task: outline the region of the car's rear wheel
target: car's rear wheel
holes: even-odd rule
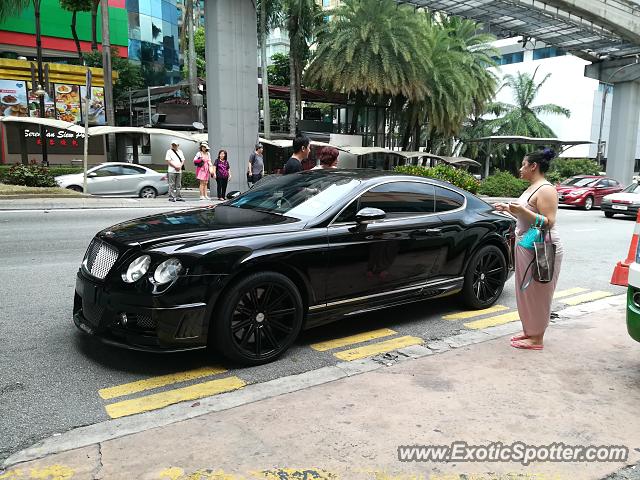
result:
[[[66,188],[75,192],[83,192],[83,188],[79,186],[75,185],[71,185]]]
[[[585,203],[583,208],[588,211],[592,209],[594,205],[594,202],[593,197],[589,196],[585,199]]]
[[[614,214],[613,212],[605,211],[604,214],[606,218],[613,218]]]
[[[155,188],[147,186],[148,187],[143,187],[140,191],[139,196],[142,198],[154,198],[157,196],[157,192]]]
[[[474,309],[480,309],[489,307],[494,304],[502,293],[507,276],[507,265],[505,257],[502,251],[497,247],[493,245],[487,245],[482,247],[474,254],[469,263],[465,273],[464,284],[462,292],[462,299],[467,306]]]
[[[301,329],[304,316],[304,308],[301,296],[294,283],[284,275],[274,272],[263,272],[250,275],[239,280],[226,291],[219,307],[213,317],[213,343],[222,354],[233,361],[246,365],[260,365],[274,360],[287,350],[296,339]]]

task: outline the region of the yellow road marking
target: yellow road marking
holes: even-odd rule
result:
[[[568,299],[562,300],[563,303],[574,306],[583,303],[596,300],[614,295],[610,292],[600,291],[595,291],[593,292],[576,296]]]
[[[575,287],[577,288],[573,288],[566,290],[555,292],[553,298],[556,299],[562,298],[580,293],[588,291],[587,289],[579,287]]]
[[[105,407],[108,414],[111,418],[117,418],[140,413],[165,407],[169,405],[185,401],[193,400],[215,395],[221,393],[239,389],[245,386],[246,382],[237,377],[233,376],[228,378],[214,380],[190,386],[150,395],[138,398],[110,404]]]
[[[99,395],[104,399],[110,399],[145,391],[172,384],[224,373],[228,370],[218,367],[204,367],[188,371],[154,377],[130,383],[102,389],[98,391]]]
[[[412,345],[422,344],[424,340],[422,338],[409,336],[404,336],[365,346],[347,350],[335,353],[334,356],[342,360],[349,361],[355,360],[388,352]]]
[[[317,343],[310,345],[314,350],[321,351],[325,351],[333,349],[363,342],[379,338],[393,335],[397,333],[393,330],[384,328],[376,330],[332,340]]]
[[[471,318],[501,311],[507,310],[510,308],[505,306],[499,305],[495,305],[485,309],[471,311],[457,312],[459,313],[445,315],[441,318],[448,320],[461,320]]]
[[[495,326],[519,320],[519,315],[517,311],[478,320],[464,324],[464,326],[470,329],[483,329],[491,326]]]

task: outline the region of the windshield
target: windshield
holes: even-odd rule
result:
[[[633,183],[631,184],[622,191],[626,193],[631,193],[640,194],[640,184],[636,183]]]
[[[305,220],[317,217],[331,207],[360,184],[360,180],[333,174],[329,175],[312,172],[306,172],[302,174],[283,175],[261,185],[257,185],[248,191],[225,204],[231,207],[256,210]]]
[[[570,178],[562,182],[562,185],[570,185],[580,187],[592,186],[594,184],[599,180],[598,178],[584,177],[573,177],[575,178]]]

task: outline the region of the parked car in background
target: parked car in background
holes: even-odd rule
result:
[[[600,206],[603,198],[607,195],[619,192],[623,190],[623,186],[617,181],[608,177],[601,176],[579,175],[567,179],[560,184],[556,185],[556,189],[558,193],[559,204],[564,205],[570,205],[590,210],[595,206]]]
[[[638,211],[640,208],[640,184],[636,183],[632,183],[621,192],[605,196],[602,201],[601,208],[607,218],[611,218],[616,214],[620,214],[632,216],[637,216]]]
[[[483,309],[496,303],[512,271],[515,234],[515,219],[494,211],[493,207],[470,193],[440,181],[374,170],[309,170],[262,181],[244,193],[218,205],[159,214],[125,222],[100,231],[91,242],[77,274],[73,314],[76,326],[106,343],[133,349],[164,352],[212,347],[236,362],[255,365],[274,360],[288,349],[301,330],[365,312],[455,294],[470,308]]]
[[[144,198],[153,198],[159,195],[164,195],[168,193],[168,183],[166,173],[160,173],[144,166],[121,162],[107,162],[88,169],[87,174],[87,185],[88,193],[94,195],[125,196],[138,196]],[[58,186],[79,192],[83,192],[83,173],[54,177]]]

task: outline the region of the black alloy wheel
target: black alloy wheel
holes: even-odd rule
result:
[[[492,245],[488,245],[479,249],[474,255],[468,265],[465,275],[465,279],[462,294],[465,304],[471,308],[478,309],[487,308],[494,304],[502,293],[507,276],[507,266],[504,254],[498,247]]]
[[[272,361],[286,351],[298,336],[303,322],[303,304],[301,296],[294,283],[285,276],[274,272],[255,273],[242,279],[223,294],[222,304],[213,318],[215,329],[214,341],[219,351],[229,359],[247,365],[258,365]]]

